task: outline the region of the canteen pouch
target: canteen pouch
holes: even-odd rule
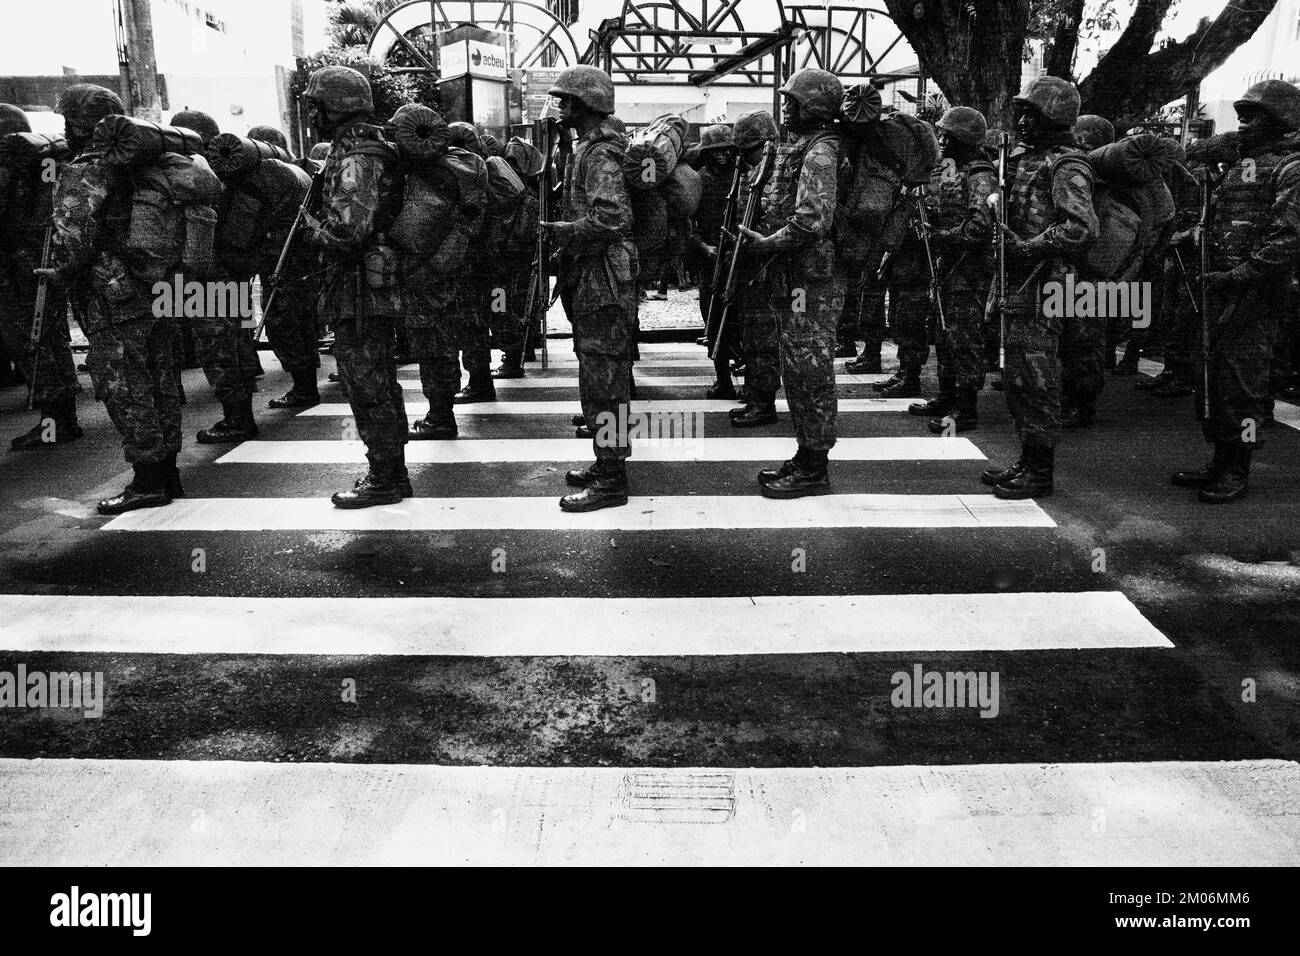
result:
[[[363,261],[365,282],[367,287],[375,291],[390,291],[397,287],[399,263],[397,250],[392,246],[382,242],[371,247],[365,252]]]

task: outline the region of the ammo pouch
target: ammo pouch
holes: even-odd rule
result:
[[[114,305],[129,301],[137,295],[137,284],[124,260],[116,254],[106,253],[98,257],[92,267],[95,291],[107,302]]]
[[[366,250],[363,259],[363,269],[366,286],[373,291],[390,291],[395,289],[398,283],[399,257],[396,248],[386,243],[381,235],[379,242]]]

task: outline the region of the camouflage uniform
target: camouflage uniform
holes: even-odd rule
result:
[[[1067,274],[1077,274],[1075,263],[1099,231],[1092,203],[1092,171],[1083,154],[1072,146],[1067,132],[1056,143],[1012,152],[1007,212],[1008,228],[1024,241],[1024,257],[1009,256],[1007,272],[1006,397],[1023,445],[1052,450],[1058,440],[1060,425],[1062,319],[1044,315],[1041,289],[1046,282],[1064,282]]]
[[[29,384],[35,375],[34,403],[43,415],[58,421],[64,408],[71,412],[75,427],[75,394],[81,390],[71,352],[65,291],[51,284],[47,291],[45,319],[37,356],[28,349],[38,283],[33,270],[39,266],[45,231],[51,215],[51,187],[41,181],[39,168],[27,172],[0,166],[0,336],[9,355],[13,357]]]
[[[317,282],[309,275],[315,267],[300,234],[286,261],[280,286],[275,292],[274,307],[265,319],[266,337],[283,369],[293,377],[296,387],[299,382],[315,384],[316,370],[320,366],[315,303]],[[304,185],[299,192],[282,196],[271,211],[266,241],[261,251],[257,270],[261,280],[263,307],[273,292],[270,282],[286,239],[309,187]]]
[[[891,336],[896,344],[900,375],[909,380],[919,379],[920,372],[928,360],[930,349],[927,321],[930,309],[928,264],[923,249],[914,237],[909,237],[895,256],[891,258],[886,274],[888,293],[888,323]]]
[[[456,430],[453,407],[460,380],[456,344],[456,318],[460,305],[457,283],[450,276],[438,275],[418,266],[404,275],[402,303],[402,315],[410,347],[411,358],[418,363],[422,390],[430,409],[423,423],[417,421],[412,437],[423,437],[420,432],[435,432],[438,425],[443,429],[441,437],[453,437]]]
[[[777,257],[766,266],[764,276],[755,286],[754,306],[759,325],[776,328],[780,347],[781,373],[800,449],[825,453],[835,445],[837,405],[835,389],[834,353],[837,323],[845,305],[846,277],[837,262],[831,232],[840,183],[840,138],[835,134],[822,130],[801,135],[793,144],[780,147],[775,171],[764,187],[763,214],[758,231],[768,238]]]
[[[619,409],[629,402],[633,338],[638,295],[635,279],[639,271],[635,244],[631,240],[632,206],[621,168],[626,139],[606,120],[576,143],[565,169],[563,219],[553,233],[561,255],[561,299],[574,330],[574,347],[579,359],[579,389],[583,414],[589,427],[596,429],[601,412],[617,417]],[[597,460],[621,462],[630,455],[630,447],[622,441],[609,446],[597,440],[592,439]]]
[[[312,243],[320,250],[325,272],[318,305],[320,317],[335,329],[335,355],[360,437],[365,443],[372,472],[379,475],[404,473],[404,445],[408,437],[404,395],[393,360],[401,302],[395,274],[376,289],[366,279],[364,257],[377,251],[378,238],[391,226],[401,199],[397,154],[375,126],[356,121],[336,131],[323,172],[321,220],[311,231]]]
[[[934,203],[932,243],[937,254],[946,329],[938,337],[938,375],[941,388],[958,395],[965,393],[970,397],[982,387],[984,378],[982,329],[986,298],[994,266],[991,243],[996,221],[987,199],[997,191],[996,169],[985,160],[975,160],[955,167],[952,176],[942,176]]]
[[[178,329],[175,319],[154,317],[151,288],[131,274],[125,253],[132,194],[128,172],[101,164],[99,153],[87,150],[68,163],[60,173],[54,196],[55,257],[59,280],[67,284],[74,300],[86,302],[84,327],[90,346],[87,363],[98,397],[122,436],[126,460],[136,466],[161,465],[173,459],[181,447],[181,420],[175,347]]]
[[[1228,272],[1231,284],[1212,292],[1207,309],[1210,322],[1210,415],[1203,416],[1203,377],[1196,375],[1197,411],[1207,442],[1241,444],[1246,422],[1255,422],[1253,445],[1264,443],[1263,422],[1271,416],[1270,373],[1273,345],[1278,334],[1279,316],[1291,300],[1291,285],[1300,256],[1300,161],[1296,157],[1300,142],[1292,138],[1242,150],[1243,160],[1231,168],[1215,194],[1209,226],[1211,272]],[[1195,347],[1196,369],[1202,367],[1199,335]]]

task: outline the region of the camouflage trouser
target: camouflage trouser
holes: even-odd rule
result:
[[[927,324],[930,309],[928,268],[921,255],[905,247],[891,260],[887,276],[889,295],[888,313],[891,336],[897,345],[899,366],[902,371],[918,373],[928,359],[930,351]]]
[[[98,399],[104,402],[110,417],[122,437],[126,462],[134,464],[156,464],[181,450],[181,417],[176,365],[176,340],[179,332],[176,319],[160,319],[147,312],[120,321],[95,323],[88,332],[89,348],[87,363]]]
[[[367,448],[367,455],[372,467],[383,467],[402,462],[408,431],[403,388],[398,380],[393,359],[397,319],[392,316],[339,316],[334,323],[336,358],[341,382],[346,390],[358,433]]]
[[[1106,316],[1076,316],[1073,308],[1066,308],[1067,313],[1061,320],[1060,358],[1062,367],[1062,389],[1067,403],[1073,395],[1097,396],[1103,390],[1105,381],[1107,336],[1109,320]]]
[[[744,287],[740,296],[740,311],[743,316],[743,328],[742,335],[746,369],[745,380],[752,397],[765,402],[773,401],[781,383],[781,376],[777,313],[768,304],[769,292],[765,283],[755,282]],[[787,313],[790,308],[789,296],[784,296],[781,307]]]
[[[1205,418],[1200,341],[1195,342],[1194,359],[1197,415],[1207,442],[1238,442],[1252,440],[1256,446],[1263,443],[1265,435],[1262,423],[1272,412],[1273,402],[1270,391],[1270,373],[1273,347],[1278,327],[1278,303],[1289,301],[1289,281],[1259,281],[1236,288],[1227,294],[1210,294],[1208,314],[1212,317],[1209,359],[1210,415]]]
[[[491,376],[489,302],[494,284],[491,280],[478,277],[467,277],[456,280],[455,340],[465,370],[472,379]]]
[[[449,412],[460,381],[455,338],[455,310],[457,306],[457,296],[454,284],[448,281],[436,280],[426,287],[415,290],[408,289],[403,299],[407,310],[403,319],[410,347],[410,356],[418,362],[422,389],[432,412]]]
[[[983,385],[984,378],[983,345],[983,326],[988,276],[981,271],[956,269],[944,279],[942,297],[946,330],[941,330],[937,338],[938,376],[941,387],[979,390]]]
[[[273,310],[266,316],[265,329],[266,337],[277,359],[286,372],[299,375],[310,374],[321,365],[317,349],[318,337],[314,290],[306,290],[293,283],[286,283],[276,292]],[[264,308],[269,296],[269,290],[264,283],[262,297]]]
[[[1025,268],[1009,272],[1008,281],[1004,382],[1008,407],[1015,421],[1018,436],[1024,445],[1054,449],[1060,433],[1061,367],[1059,353],[1062,319],[1045,316],[1042,306],[1042,284],[1047,281],[1063,281],[1063,271],[1045,267],[1043,273],[1022,292],[1016,292],[1029,274]]]
[[[846,283],[841,273],[833,277],[801,280],[772,277],[760,287],[764,294],[755,307],[765,313],[762,320],[778,329],[780,371],[799,447],[817,451],[827,451],[835,445],[837,408],[834,361],[837,327],[844,305]],[[795,288],[804,291],[802,301],[790,293]]]
[[[492,342],[503,354],[503,360],[508,357],[518,360],[522,355],[524,347],[531,263],[518,263],[515,270],[495,280],[492,284],[492,292],[489,302],[488,318]],[[536,339],[530,334],[529,341],[536,347]]]
[[[614,443],[601,442],[600,423],[626,420],[626,411],[620,420],[619,411],[629,405],[632,363],[631,352],[635,310],[628,298],[636,294],[629,283],[630,296],[625,295],[622,303],[575,314],[572,310],[579,305],[572,291],[566,290],[563,295],[564,306],[574,329],[574,348],[579,360],[579,393],[583,414],[589,427],[597,431],[593,446],[596,459],[624,461],[632,451],[624,436]]]
[[[11,360],[18,366],[29,383],[36,377],[34,403],[37,408],[44,409],[71,400],[81,387],[78,381],[70,344],[66,296],[52,288],[48,296],[43,329],[36,356],[28,350],[37,286],[35,276],[19,278],[0,275],[0,337]]]
[[[259,369],[259,363],[248,331],[242,329],[242,318],[203,315],[191,319],[196,355],[216,398],[224,405],[248,400],[252,393],[252,383]],[[252,281],[244,278],[233,281]]]
[[[869,343],[882,341],[887,335],[886,314],[886,288],[884,283],[877,279],[875,268],[868,268],[858,276],[849,276],[846,287],[845,307],[839,328],[839,336],[842,341],[847,341],[850,335]]]

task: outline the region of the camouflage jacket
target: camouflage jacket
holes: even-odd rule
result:
[[[1244,282],[1265,278],[1289,277],[1300,262],[1300,152],[1300,143],[1290,137],[1252,149],[1243,149],[1241,161],[1229,169],[1214,196],[1210,216],[1211,268],[1218,270],[1231,269],[1236,280]]]
[[[693,232],[696,247],[702,252],[704,245],[719,246],[721,239],[720,233],[724,218],[733,175],[731,172],[720,175],[707,166],[700,171],[701,189],[701,198],[696,210],[693,222]]]
[[[577,141],[565,167],[563,194],[563,221],[552,231],[555,243],[563,254],[578,260],[599,255],[614,246],[625,246],[629,254],[635,256],[635,245],[631,240],[633,223],[632,202],[623,177],[622,162],[627,139],[604,120],[599,126]]]
[[[932,240],[941,251],[964,254],[968,263],[992,259],[992,240],[996,224],[995,214],[987,199],[997,191],[997,170],[987,160],[977,159],[958,166],[947,167],[940,176],[936,192],[927,198],[927,207],[933,209],[931,216]]]
[[[0,164],[0,273],[9,270],[30,274],[31,269],[38,266],[44,242],[44,234],[51,215],[52,189],[42,181],[39,166],[30,170],[15,169]]]
[[[318,251],[325,276],[321,292],[322,318],[327,321],[350,315],[397,316],[400,312],[400,294],[395,268],[388,280],[377,288],[364,277],[367,253],[376,253],[401,206],[402,190],[399,158],[395,149],[383,139],[380,128],[357,122],[336,132],[324,168],[319,222],[303,237]]]
[[[832,231],[841,184],[841,140],[837,134],[823,129],[802,135],[792,143],[778,147],[775,167],[763,190],[761,216],[757,231],[770,238],[772,249],[780,254],[792,271],[792,278],[826,278],[834,272],[835,258]]]
[[[1024,241],[1024,252],[1030,259],[1059,258],[1074,263],[1081,262],[1088,247],[1098,236],[1099,226],[1092,199],[1093,175],[1085,155],[1075,148],[1063,145],[1049,145],[1040,148],[1024,147],[1012,153],[1007,213],[1008,227]]]
[[[72,290],[75,299],[92,295],[111,315],[130,316],[150,309],[153,299],[150,288],[133,276],[129,264],[127,246],[130,225],[132,192],[129,173],[124,169],[102,163],[100,155],[93,150],[84,152],[68,162],[60,172],[53,196],[53,259],[56,270],[55,282]]]

